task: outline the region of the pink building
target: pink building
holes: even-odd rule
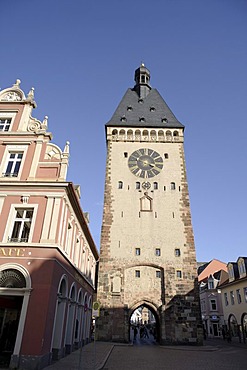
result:
[[[222,330],[224,326],[224,316],[222,304],[221,293],[218,287],[221,282],[227,278],[227,265],[219,260],[213,259],[208,263],[202,264],[198,269],[198,280],[199,284],[200,300],[202,320],[205,337],[206,336],[210,338],[219,337],[222,335]]]
[[[26,97],[20,86],[18,79],[13,87],[0,91],[0,368],[40,369],[48,365],[52,359],[59,359],[90,340],[91,326],[91,310],[95,288],[95,281],[98,253],[88,227],[88,222],[80,206],[80,195],[79,188],[66,181],[69,153],[69,143],[67,142],[63,151],[51,142],[52,136],[47,129],[47,116],[42,122],[32,117],[32,110],[36,107],[33,88]]]

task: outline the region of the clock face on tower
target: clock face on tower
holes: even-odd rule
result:
[[[146,148],[142,148],[133,152],[130,156],[128,162],[128,166],[131,172],[135,175],[142,178],[150,178],[155,176],[159,174],[163,167],[163,160],[159,153],[158,153],[152,149]]]

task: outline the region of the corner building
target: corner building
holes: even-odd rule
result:
[[[42,122],[31,116],[36,105],[32,88],[26,97],[20,86],[18,79],[13,86],[0,92],[0,368],[23,369],[28,370],[41,369],[90,341],[91,333],[91,310],[95,287],[95,276],[98,253],[89,230],[87,220],[81,209],[79,188],[66,180],[69,155],[69,143],[65,144],[64,151],[51,142],[52,135],[48,130],[48,120],[46,116]]]
[[[183,143],[184,139],[184,127],[176,118],[156,89],[150,87],[150,72],[143,64],[135,72],[135,85],[133,89],[128,89],[112,117],[106,125],[107,154],[103,220],[102,227],[97,298],[101,305],[100,316],[97,320],[97,339],[102,340],[128,342],[130,337],[130,317],[137,307],[147,307],[154,315],[156,320],[157,338],[161,344],[171,343],[202,344],[202,334],[198,291],[196,278],[197,270],[195,250],[188,191]]]

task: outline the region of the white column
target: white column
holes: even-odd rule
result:
[[[36,143],[35,149],[32,161],[32,163],[29,175],[29,180],[31,179],[35,179],[38,166],[40,158],[40,156],[42,148],[43,141],[41,140],[37,140]]]

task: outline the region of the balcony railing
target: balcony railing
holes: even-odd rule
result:
[[[24,243],[28,242],[28,238],[10,238],[9,236],[8,241],[8,242],[17,243]]]
[[[17,177],[18,175],[18,173],[2,173],[2,176],[5,177]]]

